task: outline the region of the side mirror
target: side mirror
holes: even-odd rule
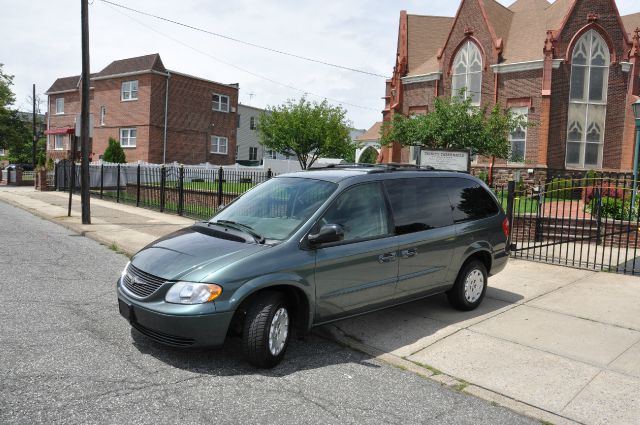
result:
[[[344,230],[342,226],[338,224],[324,224],[317,233],[312,233],[308,235],[307,239],[311,245],[315,245],[334,242],[338,242],[344,240]]]

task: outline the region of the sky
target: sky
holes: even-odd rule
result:
[[[240,103],[261,107],[278,105],[306,94],[309,100],[327,99],[334,104],[342,103],[353,126],[365,130],[382,117],[385,77],[352,72],[273,53],[120,9],[98,0],[89,0],[91,72],[97,72],[114,60],[159,52],[165,66],[169,69],[224,83],[240,83]],[[404,9],[413,14],[454,16],[459,5],[457,0],[252,0],[220,1],[216,0],[111,0],[130,7],[234,38],[326,62],[390,77],[395,60],[399,11]],[[15,76],[13,90],[16,95],[16,107],[22,110],[31,110],[29,98],[33,82],[42,98],[56,78],[81,74],[80,0],[0,0],[0,63],[4,63],[4,72]],[[621,15],[640,12],[638,0],[616,0]],[[507,6],[515,0],[498,0]]]

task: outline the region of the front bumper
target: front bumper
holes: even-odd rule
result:
[[[136,330],[153,340],[162,344],[177,347],[208,348],[219,347],[223,345],[230,324],[233,317],[234,312],[225,312],[197,315],[177,315],[161,313],[145,307],[142,303],[127,296],[118,285],[118,305],[120,313],[130,324]]]

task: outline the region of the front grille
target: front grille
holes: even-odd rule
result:
[[[122,281],[124,286],[129,292],[138,297],[147,297],[155,292],[166,280],[152,275],[142,271],[130,264]]]
[[[193,339],[176,336],[153,330],[143,326],[138,323],[134,321],[131,324],[137,331],[151,339],[157,342],[167,345],[178,347],[186,347],[194,344],[195,340]]]

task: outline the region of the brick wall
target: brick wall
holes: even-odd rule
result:
[[[556,47],[556,58],[566,58],[572,38],[584,27],[589,24],[588,15],[594,13],[598,15],[597,24],[604,29],[611,39],[618,62],[610,65],[608,84],[608,96],[603,155],[603,161],[602,165],[604,169],[630,169],[630,164],[622,164],[622,152],[624,129],[624,120],[627,107],[626,100],[628,73],[623,73],[619,63],[625,55],[624,33],[620,26],[612,2],[606,1],[582,1],[577,3],[564,28],[558,36]],[[549,144],[549,167],[564,167],[566,144],[566,131],[571,68],[569,64],[563,63],[559,69],[553,71],[551,110],[551,124]]]
[[[169,83],[168,124],[166,161],[193,164],[208,162],[215,164],[231,164],[235,162],[235,154],[238,93],[237,88],[178,74],[171,74]],[[92,81],[90,104],[90,113],[94,114],[94,132],[91,150],[95,159],[103,155],[110,137],[120,141],[120,129],[125,128],[137,129],[136,147],[124,147],[127,161],[132,162],[140,160],[153,163],[163,162],[165,101],[167,77],[156,73],[147,73],[127,77],[113,78]],[[64,115],[51,114],[50,128],[73,127],[75,114],[80,112],[80,92],[77,91],[49,96],[49,110],[55,112],[56,97],[65,97]],[[211,134],[228,138],[228,155],[209,154]],[[121,101],[121,89],[123,81],[138,81],[138,99]],[[230,109],[228,113],[212,111],[212,93],[230,96]],[[53,151],[53,136],[50,136],[48,156],[57,159],[66,158],[71,145],[67,142],[63,151]],[[102,106],[106,112],[103,124],[100,119]]]

